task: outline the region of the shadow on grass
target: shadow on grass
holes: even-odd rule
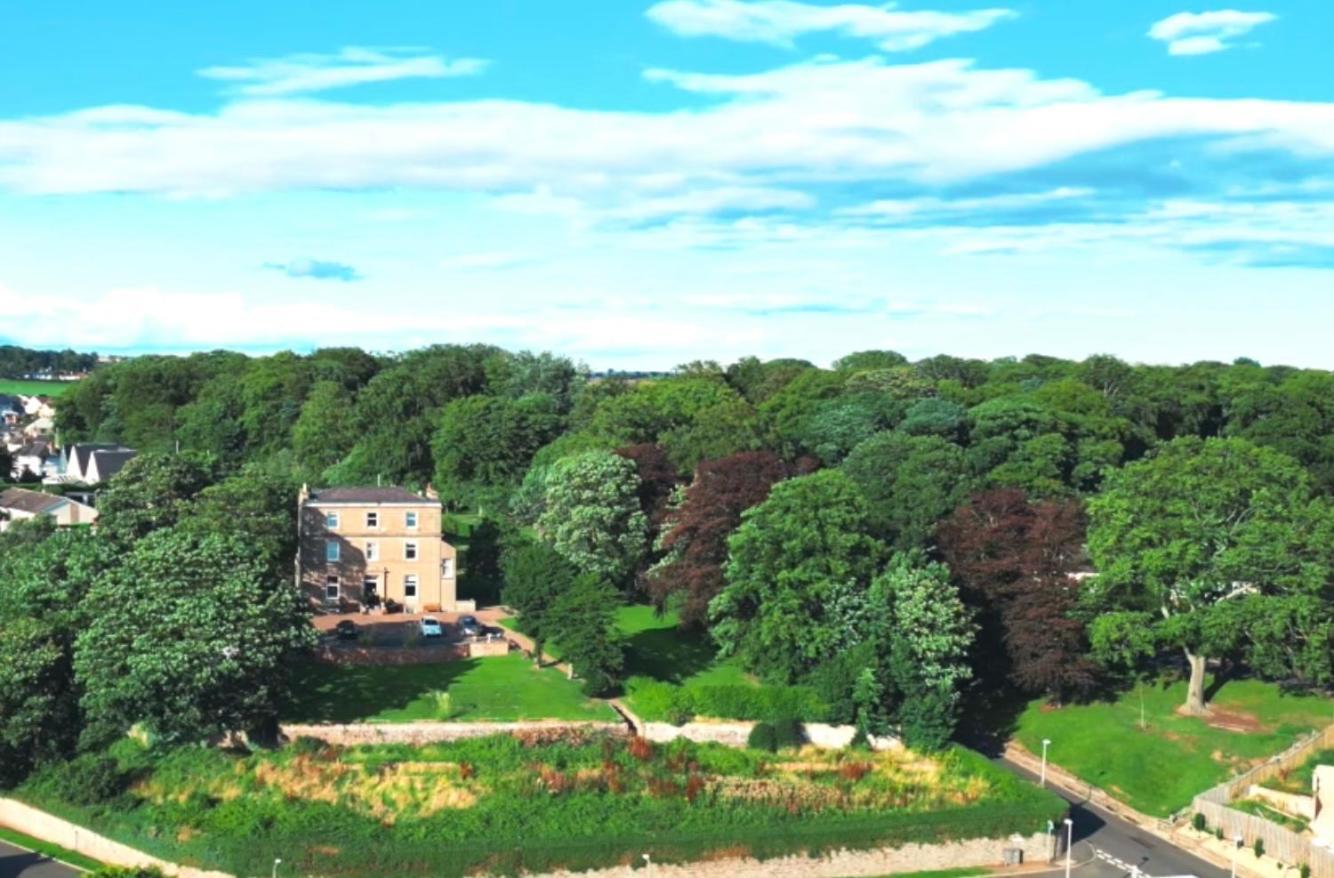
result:
[[[678,683],[711,667],[715,661],[716,647],[705,634],[686,631],[665,622],[663,627],[640,631],[627,638],[626,671],[627,676],[641,675],[667,682]]]
[[[416,700],[434,690],[446,690],[455,681],[477,667],[478,660],[467,659],[432,664],[377,666],[342,666],[312,661],[303,662],[294,670],[291,699],[279,709],[283,720],[290,722],[346,723],[364,721],[388,711],[403,710]]]

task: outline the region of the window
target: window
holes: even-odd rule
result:
[[[378,544],[374,541],[367,541],[365,545],[365,560],[370,561],[374,561],[378,560]]]
[[[452,559],[444,558],[441,563],[442,577],[449,578],[452,576]]]
[[[324,517],[325,519],[325,528],[332,530],[336,530],[339,525],[339,516],[337,512],[327,512]]]
[[[416,529],[418,526],[418,514],[414,511],[409,511],[405,513],[405,524],[408,529]]]
[[[369,528],[378,528],[378,512],[366,512],[366,526]]]
[[[326,540],[325,548],[326,562],[338,562],[340,559],[340,543],[336,540]]]
[[[417,598],[417,590],[418,580],[416,575],[409,574],[404,576],[404,592],[405,598]]]
[[[326,600],[333,602],[338,600],[340,596],[340,581],[338,576],[334,575],[329,575],[326,580],[325,593]]]
[[[414,541],[409,541],[405,543],[404,552],[404,556],[406,560],[417,560],[418,556],[418,544]]]

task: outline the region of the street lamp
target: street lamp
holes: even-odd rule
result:
[[[1232,853],[1231,866],[1231,878],[1236,878],[1237,858],[1237,854],[1244,843],[1244,836],[1238,835],[1234,839],[1235,845]]]
[[[271,874],[272,878],[276,878],[278,869],[279,866],[282,862],[281,858],[275,858],[273,862]]]
[[[1040,785],[1045,788],[1045,784],[1047,763],[1047,754],[1048,748],[1052,742],[1050,739],[1044,738],[1042,741],[1042,753],[1041,762]]]
[[[1065,868],[1065,878],[1070,878],[1072,863],[1072,852],[1073,820],[1068,817],[1063,821],[1067,831],[1067,844]]]

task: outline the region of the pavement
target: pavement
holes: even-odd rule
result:
[[[82,872],[38,854],[0,842],[0,878],[72,878],[83,875]]]
[[[1215,866],[1066,791],[1049,784],[1049,788],[1070,803],[1073,828],[1075,862],[1087,861],[1086,865],[1077,868],[1081,878],[1115,878],[1147,876],[1154,878],[1174,878],[1178,876],[1195,876],[1199,878],[1228,878],[1228,872]],[[1038,782],[1037,775],[1003,758],[997,763],[1034,784]]]

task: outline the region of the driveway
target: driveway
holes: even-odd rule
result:
[[[84,873],[35,853],[0,842],[0,878],[74,878]]]

